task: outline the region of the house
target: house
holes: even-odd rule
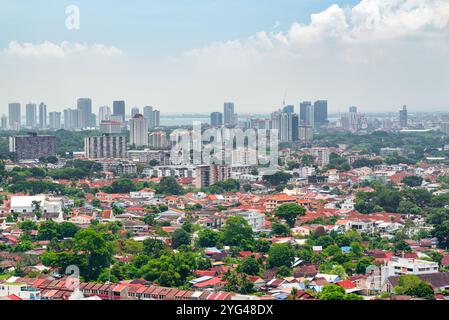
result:
[[[70,218],[69,221],[75,224],[82,225],[88,225],[92,222],[91,221],[95,220],[93,217],[86,215],[81,214]]]
[[[13,195],[10,199],[10,212],[20,213],[24,216],[23,214],[30,214],[34,212],[35,208],[35,203],[39,203],[43,217],[48,220],[53,220],[56,222],[61,222],[64,220],[63,215],[63,202],[62,198],[57,198],[44,195],[27,196],[23,195]],[[34,214],[31,219],[35,219]]]
[[[426,274],[417,275],[421,280],[429,284],[433,289],[436,292],[446,291],[449,290],[449,272],[442,272],[438,273]],[[393,292],[394,287],[398,286],[399,282],[400,276],[392,276],[387,278],[382,289],[382,290],[390,293]]]
[[[271,197],[266,200],[265,207],[267,212],[270,212],[276,209],[281,205],[291,203],[296,203],[296,198],[291,196],[289,196],[286,194],[279,194]]]
[[[40,300],[40,295],[41,291],[38,289],[30,287],[24,283],[13,282],[16,280],[12,279],[12,282],[8,282],[0,283],[0,297],[7,297],[13,295],[18,297],[23,300]]]

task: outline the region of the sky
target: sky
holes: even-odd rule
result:
[[[283,100],[298,107],[300,101],[328,99],[330,112],[345,112],[350,105],[357,105],[362,112],[397,111],[404,103],[412,111],[449,111],[449,0],[129,0],[81,0],[77,1],[49,0],[0,0],[0,113],[7,113],[8,102],[46,102],[49,111],[60,111],[68,107],[75,107],[77,98],[92,97],[95,113],[102,105],[112,105],[112,100],[125,100],[128,108],[150,105],[160,109],[163,114],[204,113],[222,110],[224,101],[234,101],[238,113],[268,113],[282,106]],[[67,29],[66,20],[72,17],[65,9],[74,5],[79,9],[79,29]]]

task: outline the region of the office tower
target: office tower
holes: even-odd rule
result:
[[[404,105],[400,111],[399,114],[399,123],[401,128],[404,128],[408,126],[408,114],[407,107]]]
[[[236,115],[234,111],[234,103],[230,102],[228,102],[224,104],[224,123],[225,125],[229,125],[231,126],[236,124]]]
[[[304,125],[309,125],[314,126],[314,108],[311,102],[309,101],[305,101],[300,103],[300,123]]]
[[[36,104],[32,103],[28,103],[27,105],[26,103],[26,127],[29,128],[36,128],[36,111],[37,109]]]
[[[219,112],[215,112],[211,113],[211,126],[214,127],[221,127],[223,124],[223,114]]]
[[[135,115],[140,114],[139,108],[137,107],[135,107],[131,109],[131,117],[132,119]]]
[[[83,117],[84,115],[82,110],[76,109],[70,109],[70,108],[64,110],[64,129],[69,130],[78,130],[83,128]]]
[[[231,175],[231,166],[218,165],[214,164],[215,165],[201,165],[196,167],[196,176],[195,180],[196,188],[201,189],[205,188],[216,183],[220,181],[225,181],[230,179]]]
[[[286,105],[285,107],[284,105],[283,112],[286,113],[294,113],[294,105]]]
[[[159,131],[157,132],[152,132],[149,137],[149,146],[156,149],[163,149],[168,147],[169,143],[167,136],[167,134],[163,131]]]
[[[42,157],[55,156],[56,154],[56,136],[52,136],[48,135],[39,136],[34,133],[33,134],[18,136],[11,136],[9,139],[9,146],[10,152],[12,152],[16,161],[25,160],[33,160],[38,159]]]
[[[47,108],[46,104],[42,103],[40,103],[39,106],[39,128],[42,129],[46,129],[47,127]]]
[[[122,121],[120,122],[125,123],[125,101],[114,101],[113,104],[113,115],[120,116],[121,116],[122,120]]]
[[[92,122],[91,118],[92,112],[92,100],[89,98],[81,98],[77,100],[77,109],[81,111],[82,112],[80,125],[82,129],[83,128],[92,127]]]
[[[305,143],[309,142],[313,140],[313,127],[309,125],[303,125],[302,123],[299,127],[299,140],[304,143]]]
[[[160,111],[158,110],[154,110],[153,113],[152,117],[153,117],[152,119],[153,123],[153,127],[151,128],[156,128],[160,126]]]
[[[20,103],[10,103],[9,106],[9,128],[10,130],[19,131],[21,128],[21,107]]]
[[[8,128],[8,119],[6,115],[4,113],[1,118],[1,130],[7,130]]]
[[[328,104],[327,100],[319,100],[314,103],[314,122],[317,127],[328,124]]]
[[[101,106],[99,109],[99,122],[101,125],[101,122],[110,120],[111,112],[111,110],[109,106]]]
[[[289,140],[294,142],[299,140],[299,118],[298,114],[294,113],[289,113],[291,116],[291,133],[289,137],[291,139]]]
[[[61,112],[50,112],[49,115],[49,121],[50,129],[53,130],[57,130],[61,129]]]
[[[148,146],[148,131],[149,129],[148,120],[144,118],[145,117],[141,114],[136,114],[130,121],[130,144],[136,147],[144,146]]]
[[[107,134],[118,134],[122,132],[121,123],[120,121],[107,120],[100,122],[100,132]]]
[[[85,157],[88,159],[122,159],[126,158],[127,141],[125,136],[120,136],[102,135],[104,136],[85,137],[84,142]]]
[[[349,107],[349,112],[352,113],[357,113],[358,112],[358,108],[356,106],[353,106]]]
[[[143,114],[145,118],[149,121],[150,128],[152,128],[153,120],[153,107],[151,106],[145,106],[143,109]]]
[[[280,111],[276,111],[271,114],[272,125],[272,129],[277,129],[279,133],[279,140],[282,142],[288,142],[297,141],[299,137],[298,136],[298,115],[294,113],[288,113]]]

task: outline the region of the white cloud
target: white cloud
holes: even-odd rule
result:
[[[113,46],[109,46],[102,44],[93,44],[91,45],[83,43],[73,43],[65,41],[60,44],[56,44],[49,41],[37,44],[29,43],[20,43],[15,41],[11,41],[8,46],[3,52],[6,55],[12,57],[19,57],[24,58],[28,57],[39,58],[63,58],[71,56],[84,55],[90,55],[103,57],[108,56],[119,56],[123,54],[121,50]]]

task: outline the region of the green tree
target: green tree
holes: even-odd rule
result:
[[[179,195],[183,193],[183,189],[182,187],[177,181],[175,177],[170,176],[168,177],[163,177],[160,182],[156,189],[157,194],[164,194]]]
[[[325,285],[322,290],[322,291],[319,296],[320,301],[321,300],[345,300],[345,290],[341,286],[332,284],[330,285]]]
[[[421,186],[423,182],[423,178],[422,177],[414,176],[406,176],[401,182],[410,187],[416,187]]]
[[[172,235],[172,248],[176,249],[177,248],[183,245],[190,245],[191,241],[191,239],[190,235],[185,229],[181,228],[176,230],[175,230]]]
[[[198,232],[197,245],[200,247],[204,248],[209,247],[216,247],[220,239],[220,234],[216,231],[209,229],[203,229]]]
[[[280,206],[276,209],[275,214],[276,216],[285,220],[289,227],[293,228],[295,224],[298,216],[304,216],[307,210],[303,207],[293,203],[289,204],[284,204]]]
[[[278,267],[285,266],[291,268],[294,261],[295,256],[295,252],[293,248],[288,244],[281,243],[283,244],[275,244],[271,246],[268,252],[269,257],[268,259],[268,263],[270,267]]]
[[[244,273],[250,275],[257,275],[259,274],[261,269],[261,265],[254,256],[249,256],[244,259],[241,262],[237,268],[238,273]]]
[[[223,228],[222,236],[222,240],[225,245],[236,246],[244,246],[249,244],[253,242],[253,231],[251,227],[243,217],[237,216],[235,217],[230,217],[226,222]]]

